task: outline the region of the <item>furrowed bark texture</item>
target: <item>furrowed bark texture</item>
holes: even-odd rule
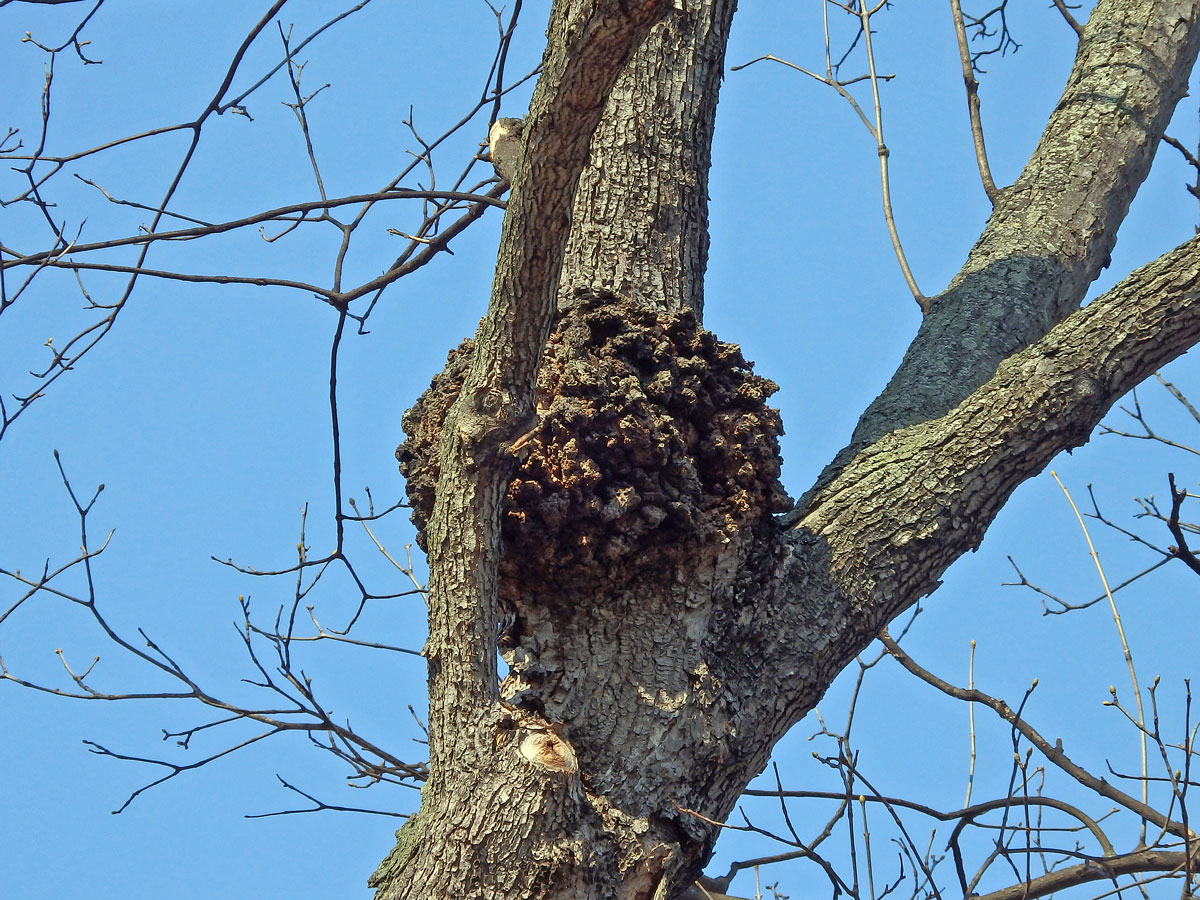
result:
[[[430,565],[429,602],[430,777],[423,790],[423,807],[404,825],[396,847],[370,879],[379,898],[588,896],[581,883],[620,855],[601,840],[606,829],[582,798],[577,767],[570,763],[570,748],[535,722],[520,723],[497,706],[495,631],[500,502],[516,462],[509,445],[532,420],[534,388],[543,345],[550,330],[574,192],[609,90],[628,58],[668,6],[660,0],[559,0],[552,9],[542,72],[526,122],[526,146],[503,229],[491,302],[477,335],[478,353],[442,429],[438,454],[444,490],[438,491],[427,531]]]
[[[1002,359],[1033,342],[1078,305],[1108,260],[1119,227],[1149,168],[1178,100],[1184,95],[1200,44],[1200,29],[1196,24],[1200,5],[1192,0],[1160,0],[1132,3],[1122,0],[1100,0],[1085,27],[1071,75],[1033,155],[1015,183],[1003,189],[983,233],[947,290],[936,298],[891,382],[864,413],[849,444],[818,479],[817,488],[827,483],[860,449],[888,432],[945,413],[990,377]]]
[[[814,706],[836,674],[889,620],[935,588],[947,566],[974,546],[1016,486],[1042,469],[1057,451],[1082,444],[1103,414],[1129,388],[1200,339],[1200,238],[1161,257],[1082,310],[1075,309],[1106,257],[1196,58],[1199,1],[1099,2],[1089,22],[1068,87],[1019,182],[1006,189],[965,267],[933,306],[898,373],[809,496],[791,511],[778,483],[778,415],[764,404],[775,388],[698,322],[706,244],[704,186],[721,59],[733,3],[697,0],[653,27],[608,95],[590,157],[574,191],[589,146],[577,131],[559,134],[578,107],[536,98],[527,123],[527,147],[506,218],[492,307],[474,342],[465,342],[404,421],[408,439],[398,452],[431,566],[431,776],[421,806],[374,877],[380,897],[668,899],[684,890],[707,859],[715,833],[705,819],[723,820],[784,732]],[[547,61],[564,48],[580,54],[565,3],[556,4]],[[497,645],[510,671],[497,688],[494,658]],[[570,79],[548,62],[542,80]]]
[[[607,290],[624,297],[643,299],[666,310],[689,308],[703,315],[703,280],[708,254],[708,185],[713,127],[726,47],[736,0],[706,0],[688,3],[688,13],[666,18],[633,56],[612,90],[604,117],[591,145],[591,162],[580,181],[574,215],[579,224],[571,230],[559,305],[568,306],[577,288]]]

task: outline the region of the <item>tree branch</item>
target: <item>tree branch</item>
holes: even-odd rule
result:
[[[1174,474],[1169,472],[1168,477],[1172,501],[1171,513],[1167,524],[1171,534],[1177,545],[1171,548],[1175,557],[1181,559],[1195,574],[1200,574],[1200,563],[1189,546],[1181,525],[1179,515],[1183,503],[1187,498],[1189,493],[1185,490],[1181,491],[1176,488]]]
[[[433,191],[392,188],[385,191],[291,204],[225,222],[160,232],[145,232],[124,237],[89,243],[73,243],[69,249],[73,255],[128,246],[144,245],[162,241],[187,241],[259,224],[289,220],[299,214],[351,205],[399,199],[443,200],[460,201],[502,208],[507,204],[496,196],[459,191]],[[9,247],[3,247],[4,252],[16,258],[2,261],[3,269],[26,266],[59,259],[62,253],[62,249],[23,254]]]
[[[1058,452],[1084,444],[1098,422],[1120,396],[1200,340],[1200,236],[1141,269],[1051,330],[1042,340],[1005,361],[992,379],[946,415],[887,435],[859,454],[809,506],[803,518],[787,533],[786,586],[770,588],[759,604],[759,613],[770,626],[755,632],[759,677],[782,686],[770,705],[775,715],[799,719],[818,698],[811,685],[825,683],[823,673],[839,671],[895,616],[938,587],[941,575],[956,558],[978,546],[989,524],[1016,487],[1042,470]],[[745,709],[748,720],[772,715],[753,703]],[[743,720],[738,728],[763,728]]]
[[[1168,833],[1184,839],[1188,839],[1188,829],[1181,823],[1172,820],[1152,807],[1121,791],[1077,764],[1063,752],[1060,740],[1052,744],[1032,727],[1005,702],[976,689],[962,689],[948,683],[921,667],[889,636],[885,629],[879,638],[892,656],[907,670],[922,680],[955,699],[981,704],[991,709],[1018,732],[1048,760],[1088,789],[1133,812]]]
[[[950,0],[951,7],[967,99],[969,117],[976,160],[984,190],[991,203],[994,207],[1000,194],[993,179],[988,161],[980,113],[980,103],[978,93],[979,81],[975,78],[973,61],[969,50],[960,0]]]
[[[1052,325],[1076,308],[1107,261],[1129,204],[1146,175],[1176,105],[1183,95],[1200,46],[1200,0],[1190,0],[1182,6],[1172,0],[1129,5],[1121,0],[1100,0],[1088,22],[1068,83],[1028,164],[1015,183],[1002,192],[987,226],[949,288],[935,299],[895,376],[860,419],[849,444],[823,472],[814,491],[831,481],[861,449],[892,431],[945,414],[993,375],[1001,361],[1044,335]]]
[[[1183,871],[1188,857],[1184,852],[1153,849],[1144,849],[1114,857],[1096,859],[1048,873],[994,892],[975,896],[975,900],[1032,900],[1075,886],[1100,880],[1108,881],[1122,875],[1150,872],[1174,872]]]
[[[1083,28],[1071,13],[1066,3],[1062,0],[1052,0],[1053,5],[1059,11],[1063,18],[1076,34],[1081,39],[1083,35]]]

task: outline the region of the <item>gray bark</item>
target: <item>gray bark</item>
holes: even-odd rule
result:
[[[477,335],[479,351],[443,430],[439,449],[442,489],[438,491],[427,535],[430,562],[429,605],[430,778],[425,786],[422,809],[406,825],[396,847],[372,878],[378,897],[575,896],[573,887],[599,864],[587,857],[582,825],[563,837],[564,822],[583,816],[577,784],[542,770],[522,754],[531,738],[498,705],[495,635],[500,502],[516,461],[509,447],[532,418],[536,372],[552,320],[572,198],[609,90],[630,55],[667,8],[660,0],[559,0],[552,11],[542,72],[525,125],[525,149],[504,223],[491,303]],[[584,824],[603,832],[594,814]]]
[[[948,288],[933,300],[930,311],[887,388],[865,411],[847,448],[836,457],[816,484],[823,485],[861,449],[889,431],[945,413],[991,377],[1000,361],[1033,342],[1082,302],[1087,289],[1107,264],[1120,225],[1149,168],[1176,105],[1184,95],[1200,42],[1193,5],[1185,2],[1130,3],[1101,1],[1084,29],[1071,75],[1036,149],[1016,182],[1002,191],[984,231]]]
[[[666,18],[633,56],[613,87],[605,114],[593,138],[590,161],[579,183],[565,265],[559,305],[568,306],[576,289],[605,289],[621,296],[639,298],[669,311],[686,307],[703,314],[703,281],[708,255],[708,184],[713,128],[726,48],[736,0],[706,0],[687,4],[690,12]]]
[[[892,383],[864,415],[853,440],[791,515],[779,519],[773,416],[761,403],[773,387],[748,373],[734,350],[699,332],[684,308],[701,311],[708,148],[731,3],[709,0],[666,12],[654,2],[559,0],[553,10],[545,68],[527,123],[527,146],[506,218],[491,306],[472,347],[464,347],[416,425],[437,436],[436,450],[408,447],[410,480],[437,481],[423,534],[430,561],[430,776],[418,811],[373,879],[381,898],[670,898],[685,889],[708,857],[715,830],[783,733],[816,703],[835,675],[891,618],[936,588],[946,566],[975,545],[1012,491],[1060,451],[1083,443],[1103,414],[1128,388],[1200,340],[1200,238],[1137,271],[1083,310],[1076,307],[1103,264],[1196,59],[1200,2],[1099,2],[1085,31],[1072,77],[1027,168],[1002,198],[966,265],[933,307]],[[495,664],[497,623],[510,675],[500,684]]]

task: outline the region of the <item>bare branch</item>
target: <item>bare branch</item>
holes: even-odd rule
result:
[[[1092,859],[1078,865],[1060,869],[998,891],[977,895],[978,900],[1032,900],[1075,886],[1101,880],[1112,880],[1122,875],[1149,872],[1181,873],[1187,864],[1187,856],[1184,852],[1159,850],[1149,848],[1109,858]]]
[[[1046,758],[1085,787],[1129,810],[1173,835],[1183,838],[1188,837],[1186,827],[1109,784],[1073,762],[1061,749],[1061,741],[1051,744],[1026,722],[1003,701],[992,697],[976,689],[968,690],[955,687],[922,668],[894,642],[885,630],[878,637],[894,658],[906,669],[917,677],[951,697],[987,706],[1008,722]]]
[[[477,204],[505,209],[506,203],[497,196],[458,191],[433,191],[391,188],[378,192],[292,204],[221,223],[201,225],[191,228],[160,232],[150,232],[90,243],[71,243],[69,253],[78,254],[130,246],[148,245],[160,241],[187,241],[274,221],[295,221],[295,215],[320,210],[327,210],[347,205],[369,204],[398,199],[441,200]],[[6,246],[2,250],[15,258],[2,264],[4,269],[46,262],[62,256],[62,250],[49,250],[25,254]]]
[[[1075,32],[1078,37],[1082,37],[1083,31],[1083,27],[1073,16],[1070,11],[1071,8],[1079,8],[1078,3],[1075,7],[1071,7],[1063,0],[1052,0],[1053,4],[1067,23]]]
[[[826,72],[823,76],[771,54],[764,55],[737,66],[732,66],[730,71],[738,71],[761,61],[777,62],[808,76],[832,88],[847,101],[875,141],[880,165],[880,182],[884,218],[898,263],[906,283],[923,312],[928,312],[928,300],[920,291],[911,272],[898,235],[892,209],[888,160],[891,154],[883,138],[882,111],[878,88],[878,82],[891,80],[895,75],[878,75],[870,35],[870,16],[873,12],[862,5],[853,10],[828,0],[827,2],[860,18],[860,33],[864,39],[868,63],[868,74],[847,80],[842,80],[834,74],[837,69],[831,59],[827,17],[825,28]],[[845,87],[860,81],[868,81],[872,89],[874,116],[870,119]],[[827,7],[822,8],[827,16]]]
[[[1007,20],[1007,8],[1008,0],[999,0],[995,6],[981,16],[962,16],[964,25],[974,30],[971,40],[981,40],[995,38],[993,44],[985,49],[975,51],[970,58],[970,63],[975,72],[985,73],[983,69],[979,66],[979,62],[983,57],[998,53],[1003,56],[1011,51],[1016,52],[1020,47],[1009,30]],[[999,20],[999,26],[988,27],[991,20]]]
[[[1179,515],[1183,503],[1189,495],[1187,491],[1180,491],[1176,489],[1174,474],[1169,472],[1168,479],[1172,500],[1172,505],[1168,527],[1176,542],[1176,546],[1170,548],[1176,558],[1181,559],[1195,574],[1200,574],[1200,562],[1189,547],[1183,529],[1180,524]]]
[[[362,813],[408,819],[408,814],[357,807],[351,807],[329,804],[294,786],[277,774],[276,779],[287,789],[304,797],[314,804],[312,808],[285,810],[267,813],[247,814],[245,818],[252,819],[326,811]]]
[[[91,563],[106,548],[90,549],[86,521],[103,489],[103,484],[85,501],[79,497],[66,474],[61,458],[55,453],[56,462],[80,523],[80,556],[52,572],[48,563],[36,579],[5,568],[0,573],[29,586],[29,590],[0,617],[0,621],[39,593],[46,593],[84,608],[112,644],[181,685],[181,690],[115,691],[101,689],[92,683],[99,655],[82,672],[74,670],[61,650],[57,654],[74,688],[70,690],[36,682],[13,673],[0,658],[0,679],[38,692],[78,699],[104,702],[150,700],[190,701],[224,713],[218,719],[180,731],[163,731],[164,739],[174,738],[186,750],[195,735],[252,721],[267,728],[250,739],[243,739],[191,763],[122,754],[88,741],[94,752],[124,760],[144,762],[171,770],[133,792],[117,812],[121,811],[146,790],[266,738],[291,732],[304,732],[319,746],[350,765],[354,778],[369,784],[384,782],[400,784],[424,780],[428,771],[423,763],[408,763],[385,751],[348,725],[334,721],[326,705],[317,699],[312,678],[296,670],[291,651],[293,642],[307,639],[294,634],[297,607],[316,581],[306,586],[300,577],[307,564],[302,530],[296,590],[286,624],[281,607],[273,629],[258,627],[251,619],[249,601],[241,599],[243,623],[239,634],[248,657],[259,675],[246,682],[274,696],[282,705],[251,706],[222,699],[203,688],[166,650],[139,628],[142,648],[121,637],[99,607]],[[50,582],[77,566],[83,567],[86,591],[81,597],[53,587]],[[413,651],[349,639],[320,630],[312,640],[327,639],[409,653]],[[273,670],[263,664],[253,638],[264,638],[278,662]],[[359,581],[364,604],[369,595]],[[346,568],[353,574],[349,561],[340,556]]]
[[[980,113],[980,103],[978,93],[979,83],[975,76],[974,62],[969,50],[960,0],[949,0],[953,18],[967,99],[969,118],[976,160],[985,193],[994,206],[998,194],[998,190],[993,180],[988,161]]]

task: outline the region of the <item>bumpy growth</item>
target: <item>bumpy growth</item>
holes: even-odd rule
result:
[[[509,588],[575,580],[600,570],[611,585],[617,569],[636,577],[697,544],[724,540],[738,528],[791,506],[781,485],[778,440],[782,428],[778,412],[764,403],[778,386],[753,373],[738,348],[701,328],[691,312],[661,313],[637,302],[587,292],[561,317],[548,342],[538,381],[539,424],[507,495],[503,518],[504,553],[502,573]],[[419,533],[431,513],[438,474],[437,445],[445,414],[458,395],[475,347],[467,340],[449,355],[447,365],[402,421],[408,439],[397,451]]]

